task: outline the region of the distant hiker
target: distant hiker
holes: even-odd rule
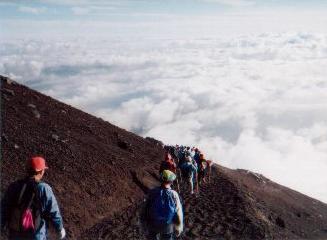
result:
[[[191,159],[194,159],[195,151],[195,147],[192,147],[191,150],[191,154],[189,155],[193,158]]]
[[[160,239],[167,240],[171,240],[175,239],[175,234],[177,237],[183,232],[183,214],[182,207],[179,196],[177,192],[171,189],[171,185],[176,178],[176,175],[172,172],[168,170],[164,170],[161,175],[161,179],[162,183],[161,186],[151,190],[147,196],[143,210],[141,214],[141,219],[143,228],[147,230],[147,239],[152,240],[156,240]]]
[[[200,152],[198,148],[195,148],[195,152],[193,158],[199,167],[200,163]]]
[[[177,161],[177,154],[176,147],[174,146],[165,146],[166,153],[167,152],[170,154],[171,158]]]
[[[165,160],[161,162],[159,173],[161,175],[164,170],[168,170],[172,171],[177,177],[177,168],[176,164],[174,160],[168,152],[166,152],[165,156]],[[176,187],[178,192],[180,192],[179,183],[178,178],[176,178]],[[175,187],[175,184],[174,185]]]
[[[177,154],[179,161],[179,165],[183,164],[185,161],[185,153],[182,147],[180,147],[178,152],[178,156]]]
[[[159,175],[160,173],[161,175],[164,170],[169,170],[175,173],[176,175],[176,168],[177,168],[175,163],[173,159],[172,159],[170,154],[167,151],[165,155],[165,160],[161,162],[159,173]]]
[[[199,183],[200,185],[203,181],[205,184],[206,180],[205,178],[207,174],[208,173],[209,165],[206,159],[205,159],[203,154],[200,154],[200,161],[198,171]]]
[[[191,151],[189,145],[187,148],[186,146],[185,153],[186,158],[187,156],[191,156]]]
[[[208,165],[209,167],[208,171],[208,175],[209,183],[211,182],[211,176],[213,161],[211,160],[207,160]]]
[[[27,177],[11,184],[8,189],[1,203],[1,230],[8,230],[9,234],[9,239],[16,240],[22,239],[27,240],[44,240],[48,239],[47,229],[49,224],[48,221],[50,220],[57,231],[59,239],[64,239],[66,235],[65,229],[63,227],[63,222],[56,199],[50,186],[41,180],[47,167],[44,158],[40,157],[32,157],[27,164]]]
[[[190,193],[193,194],[194,192],[194,184],[196,184],[196,191],[198,191],[198,184],[197,168],[196,163],[192,161],[191,157],[189,156],[190,157],[186,157],[186,162],[181,165],[181,170],[182,176],[185,182],[189,184],[190,188]]]

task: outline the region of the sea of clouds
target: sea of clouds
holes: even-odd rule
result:
[[[272,34],[263,34],[221,38],[199,38],[191,40],[175,39],[142,39],[130,41],[125,39],[57,41],[28,40],[2,41],[0,47],[0,73],[8,75],[20,82],[51,96],[141,135],[154,137],[168,144],[181,144],[201,147],[207,157],[227,167],[248,169],[260,173],[277,182],[327,202],[327,39],[327,35],[304,33],[294,33]]]

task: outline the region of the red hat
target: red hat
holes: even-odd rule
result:
[[[32,157],[29,161],[29,167],[30,167],[37,172],[40,171],[45,170],[43,169],[48,169],[48,167],[46,165],[45,160],[44,158],[39,156],[34,156],[36,157]]]

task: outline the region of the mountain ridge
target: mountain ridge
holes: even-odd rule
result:
[[[23,175],[25,159],[34,154],[41,154],[46,158],[50,168],[45,178],[53,187],[62,211],[69,239],[145,239],[139,227],[138,212],[147,189],[158,185],[158,171],[164,152],[159,141],[138,136],[101,119],[67,105],[13,81],[6,77],[1,76],[1,115],[2,119],[1,136],[1,194],[10,183]],[[269,180],[261,175],[245,170],[232,170],[215,164],[213,168],[212,181],[200,188],[200,193],[196,198],[182,191],[181,196],[185,212],[185,231],[181,239],[323,239],[327,237],[327,205]]]

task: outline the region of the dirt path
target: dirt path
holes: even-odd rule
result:
[[[233,184],[220,176],[217,176],[212,179],[211,183],[207,183],[200,187],[200,191],[198,195],[191,195],[186,190],[186,186],[182,185],[182,193],[180,194],[183,206],[185,218],[185,227],[183,235],[179,239],[187,240],[222,239],[236,239],[235,236],[238,236],[243,239],[260,239],[264,238],[264,231],[263,227],[255,225],[247,216],[246,211],[248,211],[246,205],[238,195],[239,193]],[[90,238],[95,239],[145,239],[139,226],[139,211],[137,207],[134,209],[127,209],[122,216],[107,220],[95,226],[86,233],[84,239]]]

